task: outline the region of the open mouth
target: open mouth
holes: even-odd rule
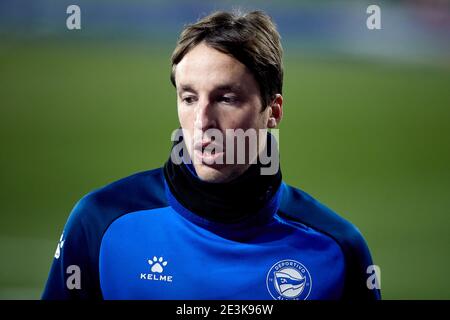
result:
[[[204,154],[208,154],[215,155],[216,153],[216,148],[211,148],[213,149],[209,148],[208,149],[205,147],[203,147],[201,151]]]
[[[220,150],[223,151],[221,147],[220,146],[215,144],[211,141],[208,142],[196,143],[194,147],[194,149],[203,153],[215,154],[216,152],[218,153],[220,152],[216,150]]]
[[[221,147],[217,145],[215,145],[211,142],[205,142],[203,143],[197,143],[195,146],[195,152],[196,158],[200,160],[201,162],[209,164],[219,164],[223,163],[223,161],[222,157],[224,153]]]

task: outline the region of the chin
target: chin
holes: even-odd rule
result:
[[[201,153],[195,152],[189,152],[191,159],[195,159],[193,162],[194,167],[197,174],[200,179],[206,182],[215,183],[225,183],[230,181],[236,178],[242,174],[249,166],[245,164],[229,164],[213,162],[209,164],[203,161]],[[221,156],[225,159],[225,153]],[[208,160],[214,160],[213,158]]]
[[[218,183],[227,182],[229,179],[229,174],[226,174],[226,168],[217,166],[211,166],[203,164],[194,165],[197,174],[201,180],[208,182],[214,183]]]

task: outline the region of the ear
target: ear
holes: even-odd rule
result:
[[[281,122],[283,115],[283,107],[282,109],[283,103],[283,98],[281,94],[276,94],[274,99],[271,104],[268,108],[270,108],[269,112],[269,116],[267,122],[267,127],[270,128],[275,128]]]

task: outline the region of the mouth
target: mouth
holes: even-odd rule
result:
[[[207,141],[205,142],[199,142],[194,145],[194,150],[196,158],[203,163],[208,164],[222,164],[223,160],[222,156],[224,155],[224,151],[222,147],[216,144],[211,141]]]

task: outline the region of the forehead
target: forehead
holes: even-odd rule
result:
[[[229,86],[247,90],[251,90],[256,84],[255,80],[246,66],[233,57],[208,46],[204,43],[200,43],[186,54],[176,67],[175,72],[175,76],[177,88],[188,86],[200,89],[213,89],[217,87]]]

